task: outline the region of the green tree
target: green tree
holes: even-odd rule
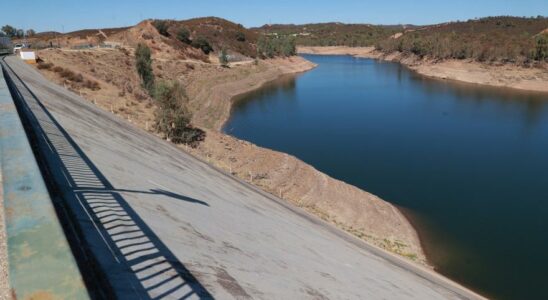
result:
[[[28,29],[26,32],[26,36],[29,37],[31,37],[35,35],[37,33],[32,29]]]
[[[178,81],[170,82],[161,81],[155,86],[154,98],[157,103],[156,119],[157,129],[164,134],[166,138],[177,144],[182,143],[189,144],[194,147],[198,142],[205,140],[205,132],[197,128],[191,127],[190,122],[192,115],[188,108],[188,98],[184,88]]]
[[[188,44],[192,43],[191,42],[190,37],[190,31],[187,29],[183,27],[179,29],[177,33],[177,39],[182,42]]]
[[[168,37],[169,35],[168,29],[169,27],[168,22],[165,20],[154,20],[152,24],[154,24],[153,25],[161,35]]]
[[[539,61],[548,60],[548,34],[542,34],[536,38],[536,44],[535,59]]]
[[[17,29],[16,28],[9,25],[6,25],[1,28],[2,30],[7,36],[12,38],[15,37]]]
[[[222,67],[228,67],[229,60],[228,57],[226,50],[223,48],[220,52],[219,57],[219,61]]]
[[[296,42],[294,37],[290,36],[280,36],[272,37],[266,36],[262,36],[258,39],[257,46],[257,50],[260,57],[267,58],[272,58],[276,56],[292,56],[296,54]]]
[[[280,51],[282,55],[287,57],[296,55],[296,45],[295,38],[288,36],[289,37],[284,37],[281,42],[281,47]]]
[[[144,88],[147,89],[151,93],[153,89],[154,85],[154,76],[152,68],[151,50],[147,45],[139,43],[137,47],[135,52],[136,62],[136,68]]]
[[[17,29],[16,32],[16,37],[19,38],[23,38],[25,35],[25,33],[23,29]]]
[[[273,58],[276,54],[275,43],[273,38],[266,36],[261,36],[258,41],[257,44],[257,51],[259,52],[259,56],[263,57],[264,58]]]

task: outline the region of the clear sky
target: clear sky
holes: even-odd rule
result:
[[[429,24],[455,20],[465,20],[477,17],[500,15],[527,16],[548,15],[548,0],[417,0],[413,1],[395,0],[329,0],[240,0],[236,1],[226,0],[131,0],[89,0],[85,1],[69,0],[2,0],[3,4],[0,13],[0,25],[9,24],[18,28],[32,28],[38,31],[70,31],[87,28],[119,27],[133,25],[146,18],[183,19],[205,16],[215,16],[222,17],[249,27],[258,26],[268,23],[291,23],[298,24],[316,22],[338,21],[348,23],[400,24]]]

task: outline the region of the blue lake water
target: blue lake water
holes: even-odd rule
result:
[[[401,207],[416,226],[429,260],[439,272],[485,295],[499,299],[548,299],[545,286],[548,282],[548,95],[500,88],[492,88],[425,78],[398,64],[343,56],[311,56],[303,56],[318,64],[317,68],[301,75],[282,77],[261,89],[239,97],[231,118],[225,127],[225,132],[258,145],[292,154],[333,177],[357,186]]]

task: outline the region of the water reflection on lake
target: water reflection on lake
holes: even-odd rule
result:
[[[424,78],[397,64],[342,56],[305,56],[319,65],[315,70],[296,76],[286,76],[240,98],[225,129],[228,133],[263,146],[292,154],[330,175],[371,192],[403,208],[417,227],[430,260],[440,272],[477,290],[500,299],[539,299],[545,296],[543,286],[548,279],[548,162],[548,96],[543,94]]]

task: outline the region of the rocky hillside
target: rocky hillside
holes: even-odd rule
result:
[[[211,58],[214,62],[221,50],[225,50],[232,61],[239,61],[254,58],[257,53],[257,33],[249,30],[238,24],[220,18],[208,17],[181,21],[169,20],[145,20],[134,26],[123,28],[93,29],[81,30],[64,34],[60,34],[56,32],[49,32],[39,33],[28,41],[33,47],[39,49],[51,47],[58,47],[76,49],[86,49],[97,46],[106,47],[120,47],[126,46],[133,48],[139,43],[145,43],[153,50],[153,54],[162,59],[186,59],[199,60],[208,62]]]

